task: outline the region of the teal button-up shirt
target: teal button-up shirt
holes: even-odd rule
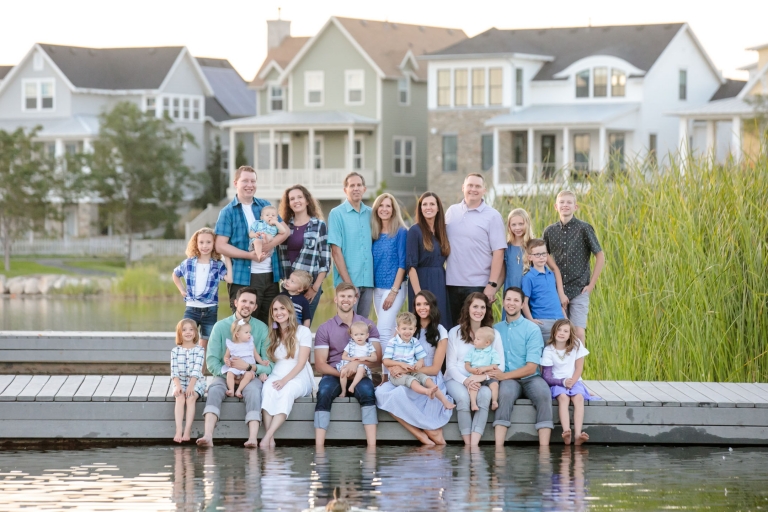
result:
[[[372,209],[361,202],[359,212],[346,200],[342,204],[332,209],[328,218],[328,244],[337,246],[341,249],[350,279],[356,287],[374,287],[373,270],[371,219]],[[334,286],[340,284],[342,280],[334,264]]]
[[[540,365],[544,344],[540,328],[535,324],[521,315],[516,321],[503,321],[494,325],[494,329],[500,333],[505,357],[505,373],[521,368],[530,362]],[[522,380],[541,374],[538,368],[536,373]]]

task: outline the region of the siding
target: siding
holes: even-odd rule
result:
[[[33,67],[34,58],[30,57],[23,66],[6,86],[0,98],[0,119],[29,119],[42,120],[56,118],[65,118],[71,116],[71,92],[66,84],[60,77],[59,72],[51,67],[48,62],[44,60],[42,71],[35,71]],[[51,77],[55,82],[54,112],[22,112],[22,80],[31,79],[46,79]]]

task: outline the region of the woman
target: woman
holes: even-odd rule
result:
[[[438,196],[432,192],[426,192],[419,198],[416,210],[416,222],[408,231],[406,249],[406,266],[410,283],[408,296],[410,310],[414,312],[414,298],[422,290],[428,290],[436,296],[443,325],[449,330],[452,326],[451,317],[446,289],[445,270],[445,262],[450,252],[450,245],[447,237],[444,212],[442,203]]]
[[[298,323],[293,304],[288,296],[278,296],[271,302],[268,325],[275,327],[269,331],[269,345],[267,349],[267,358],[276,364],[263,386],[262,393],[262,402],[263,420],[266,432],[260,443],[262,448],[275,446],[274,434],[285,421],[293,406],[295,399],[312,394],[314,380],[309,358],[312,345],[312,335],[310,329]]]
[[[289,226],[291,234],[278,248],[278,252],[282,270],[282,279],[287,279],[293,270],[305,270],[313,276],[313,283],[304,295],[310,303],[310,311],[313,318],[322,294],[322,283],[330,269],[330,251],[327,241],[327,225],[322,219],[321,209],[309,191],[303,186],[298,184],[285,190],[280,203],[280,215]]]
[[[406,294],[403,284],[405,276],[406,244],[407,232],[401,214],[400,208],[394,196],[387,192],[377,197],[372,207],[371,228],[373,242],[372,251],[374,274],[374,305],[377,317],[377,325],[383,350],[394,335],[395,327],[395,318],[404,302]]]
[[[417,393],[404,386],[395,386],[387,381],[376,389],[377,408],[387,411],[424,445],[445,445],[442,428],[451,419],[452,409],[446,409],[439,401]],[[446,392],[441,369],[445,358],[448,341],[448,333],[440,323],[441,318],[435,295],[426,290],[422,290],[415,297],[415,311],[420,324],[419,341],[427,354],[421,372],[431,376],[442,392]],[[402,373],[402,369],[396,367],[389,372],[394,378]]]
[[[485,429],[491,397],[491,390],[486,386],[481,386],[481,382],[487,379],[488,375],[473,375],[466,371],[464,361],[469,351],[473,349],[474,332],[481,327],[493,327],[493,314],[487,297],[483,293],[476,292],[469,294],[462,307],[458,325],[451,329],[448,334],[445,381],[448,392],[456,403],[460,433],[466,445],[477,446]],[[500,361],[499,369],[504,369],[504,353],[500,335],[497,331],[492,345],[499,355]],[[472,416],[470,409],[469,388],[478,390],[476,404],[481,408]]]

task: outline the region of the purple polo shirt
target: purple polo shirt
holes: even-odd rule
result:
[[[504,222],[499,212],[483,201],[476,209],[468,209],[463,199],[461,203],[452,205],[446,212],[447,235],[451,246],[451,251],[446,263],[446,284],[450,286],[461,286],[484,287],[489,281],[493,251],[506,249],[507,245]]]
[[[350,339],[349,329],[349,325],[343,322],[340,317],[337,315],[322,324],[318,329],[315,336],[315,349],[320,348],[329,348],[327,363],[331,366],[335,367],[337,363],[341,360],[343,353]],[[355,314],[351,322],[362,321],[370,326],[369,341],[378,343],[380,336],[375,324],[366,317]]]

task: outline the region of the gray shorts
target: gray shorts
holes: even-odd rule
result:
[[[582,293],[570,300],[567,309],[568,319],[577,327],[586,329],[587,325],[587,318],[589,310],[590,294],[588,293]]]
[[[558,319],[536,319],[537,322],[541,322],[541,325],[538,325],[541,331],[543,339],[545,343],[549,340],[551,334],[551,330],[553,325]]]
[[[426,381],[432,377],[425,374],[418,372],[413,372],[411,373],[406,373],[396,378],[390,378],[389,381],[395,386],[405,386],[410,388],[411,384],[415,381],[417,381],[424,386],[427,386]]]

